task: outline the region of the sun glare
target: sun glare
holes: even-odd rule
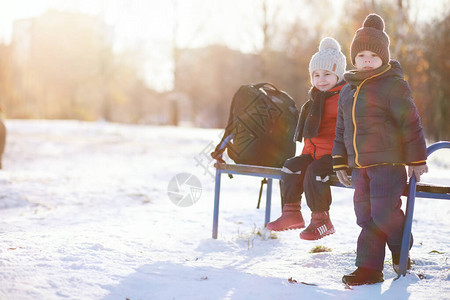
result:
[[[138,53],[141,59],[142,72],[155,83],[157,78],[163,79],[155,89],[170,89],[173,79],[170,74],[172,70],[172,50],[175,42],[179,48],[198,48],[213,44],[220,44],[247,53],[256,53],[261,49],[263,42],[261,0],[219,0],[215,1],[193,0],[78,0],[0,0],[0,42],[7,44],[11,41],[13,26],[15,20],[39,17],[48,10],[53,10],[76,12],[101,17],[111,28],[111,41],[116,52],[134,51]],[[292,0],[267,0],[269,15],[277,15],[277,20],[284,23],[276,25],[280,33],[282,26],[299,18],[309,20],[305,13],[321,7],[313,4],[305,6],[306,1]],[[411,2],[412,12],[419,19],[430,19],[438,14],[449,0],[430,1],[416,0]],[[337,12],[333,17],[339,20],[344,14],[345,0],[330,1]]]

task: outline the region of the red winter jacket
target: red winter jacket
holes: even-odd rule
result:
[[[325,102],[320,120],[320,125],[318,130],[318,134],[314,137],[310,138],[304,138],[304,146],[301,154],[310,154],[314,159],[318,159],[325,155],[331,155],[332,150],[335,137],[335,128],[336,124],[339,93],[342,88],[345,84],[340,84],[325,92],[321,92],[314,88],[313,87],[313,91],[316,90],[316,93],[323,93],[334,92],[331,96],[325,99]]]

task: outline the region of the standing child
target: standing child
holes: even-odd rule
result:
[[[391,251],[394,270],[398,271],[403,226],[405,217],[401,207],[401,195],[405,188],[407,180],[405,165],[408,165],[408,176],[415,174],[418,182],[422,174],[428,171],[426,163],[426,145],[417,110],[412,98],[411,91],[404,77],[400,64],[394,60],[390,60],[389,47],[389,38],[385,32],[383,19],[374,13],[366,17],[362,28],[357,30],[350,47],[352,63],[357,69],[345,73],[344,77],[348,84],[342,90],[340,94],[335,138],[333,150],[333,167],[342,183],[348,186],[352,183],[347,179],[346,168],[352,167],[352,182],[355,189],[353,198],[357,224],[362,228],[357,242],[356,271],[342,277],[343,282],[349,285],[371,284],[383,281],[383,271],[386,243]]]
[[[337,41],[330,37],[326,37],[320,42],[319,51],[313,55],[309,65],[310,78],[313,86],[309,92],[309,100],[302,106],[295,139],[301,142],[304,138],[304,147],[300,156],[286,160],[282,169],[281,182],[281,191],[284,204],[281,217],[267,225],[268,230],[279,231],[293,229],[304,228],[305,224],[301,211],[301,193],[305,192],[307,204],[312,212],[311,223],[305,230],[300,233],[300,238],[307,240],[316,240],[335,232],[329,216],[329,211],[331,203],[331,194],[329,182],[329,175],[333,172],[331,152],[334,139],[339,92],[345,83],[342,78],[346,67],[346,60]]]

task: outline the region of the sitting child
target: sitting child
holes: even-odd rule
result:
[[[301,195],[305,191],[306,201],[312,212],[310,225],[300,233],[300,238],[307,240],[316,240],[335,232],[334,227],[330,220],[329,211],[332,199],[329,181],[329,175],[333,173],[331,152],[335,135],[335,128],[339,93],[344,85],[343,76],[346,66],[346,60],[337,41],[330,37],[326,37],[320,42],[319,51],[313,55],[309,65],[310,78],[313,86],[309,92],[309,100],[302,106],[295,139],[300,142],[304,140],[304,147],[301,155],[286,160],[282,169],[281,182],[281,191],[283,202],[282,215],[275,221],[268,223],[267,228],[274,231],[303,228],[305,224],[301,211]]]

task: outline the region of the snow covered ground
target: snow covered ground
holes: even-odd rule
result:
[[[395,282],[389,250],[385,259],[385,283],[348,289],[341,283],[342,275],[354,270],[356,240],[359,232],[352,207],[352,190],[333,188],[332,220],[337,233],[319,241],[311,242],[300,240],[296,231],[271,234],[263,229],[264,209],[256,209],[260,179],[243,176],[223,177],[219,221],[219,235],[217,240],[211,239],[214,184],[211,165],[207,157],[211,146],[218,142],[221,130],[123,125],[104,123],[89,123],[73,121],[33,121],[7,120],[8,138],[0,179],[0,299],[289,299],[450,299],[450,273],[449,260],[450,234],[450,202],[446,200],[417,199],[413,226],[415,244],[410,254],[414,262],[412,273]],[[198,201],[190,207],[177,206],[169,200],[168,183],[180,173],[191,173],[202,183]],[[450,179],[450,165],[449,150],[435,152],[429,162],[430,171],[422,181],[449,185]],[[280,212],[279,189],[275,183],[271,219],[277,218]],[[309,253],[316,246],[329,247],[331,252]],[[310,213],[307,206],[303,205],[304,215],[308,223]]]

